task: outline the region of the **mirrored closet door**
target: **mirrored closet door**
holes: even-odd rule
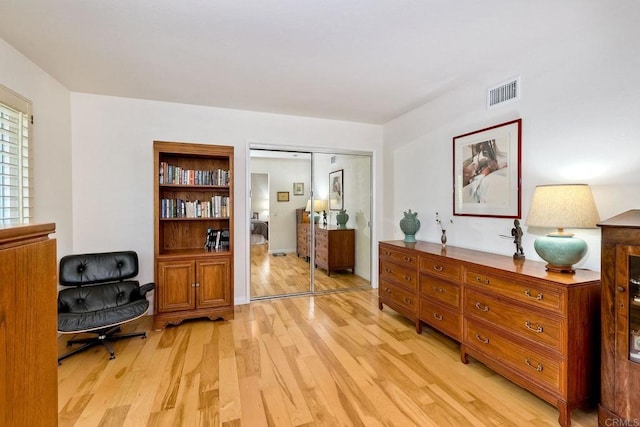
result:
[[[371,271],[371,156],[367,154],[306,152],[251,148],[249,169],[251,174],[250,203],[250,298],[256,299],[343,290],[370,287]]]

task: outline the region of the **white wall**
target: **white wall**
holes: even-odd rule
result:
[[[523,119],[522,150],[522,217],[526,219],[535,185],[578,182],[591,184],[601,218],[605,219],[632,208],[640,208],[640,64],[640,27],[636,24],[640,11],[640,3],[625,2],[625,6],[613,5],[609,14],[599,17],[598,22],[584,22],[582,28],[573,28],[567,37],[528,52],[517,53],[491,69],[459,81],[457,87],[429,103],[384,125],[385,140],[384,229],[380,239],[403,238],[398,225],[404,211],[410,208],[418,212],[422,226],[416,238],[438,243],[440,233],[435,220],[436,210],[452,217],[452,137],[517,118]],[[516,249],[511,239],[500,238],[500,234],[510,235],[513,220],[470,217],[453,217],[454,221],[448,228],[449,244],[509,255]],[[522,98],[519,102],[490,111],[486,107],[486,88],[519,74],[522,81]],[[600,230],[572,230],[589,243],[589,253],[579,266],[600,271]],[[551,230],[532,230],[524,227],[523,245],[526,258],[540,260],[533,248],[533,242],[540,233]]]
[[[141,279],[153,280],[153,177],[152,144],[154,140],[177,141],[230,145],[235,146],[235,209],[235,299],[237,304],[248,303],[248,246],[247,225],[248,215],[248,141],[259,141],[272,145],[322,147],[372,151],[379,159],[382,143],[382,126],[178,104],[77,93],[71,93],[71,103],[73,154],[73,208],[74,230],[73,248],[75,252],[110,250],[126,248],[136,250],[140,256]]]
[[[34,222],[41,223],[55,222],[56,226],[56,235],[58,258],[71,252],[73,229],[71,208],[72,186],[70,92],[68,90],[8,44],[0,38],[0,83],[32,102],[34,119],[32,130],[31,141],[34,148]]]

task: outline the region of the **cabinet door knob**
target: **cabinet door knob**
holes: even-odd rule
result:
[[[625,292],[625,288],[621,286],[618,286],[617,289],[619,292]]]

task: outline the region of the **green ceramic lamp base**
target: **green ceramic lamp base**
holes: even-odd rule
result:
[[[534,241],[534,249],[540,257],[548,263],[546,269],[550,271],[565,273],[575,273],[573,265],[579,262],[585,255],[587,251],[587,245],[585,241],[575,237],[571,234],[557,234],[552,233],[538,238]]]

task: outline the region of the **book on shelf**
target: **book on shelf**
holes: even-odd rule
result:
[[[229,250],[230,240],[229,242],[230,233],[228,229],[213,229],[209,228],[211,229],[207,229],[207,236],[206,234],[204,249],[210,251],[225,251]]]
[[[192,201],[178,198],[174,199],[165,198],[161,199],[160,218],[229,218],[229,205],[230,197],[215,195],[210,200],[202,201],[197,199]]]
[[[186,169],[179,166],[170,165],[164,161],[160,162],[159,175],[159,184],[189,185],[222,186],[228,186],[230,182],[230,171],[223,169],[204,170]]]

